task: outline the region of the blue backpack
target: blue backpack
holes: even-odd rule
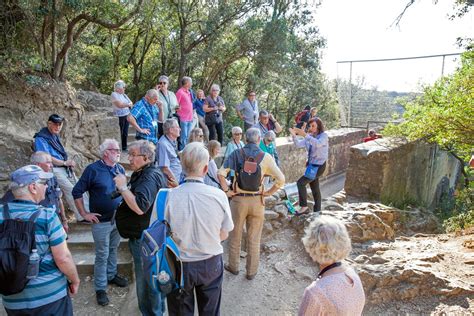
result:
[[[149,286],[152,290],[161,294],[162,302],[164,305],[164,298],[173,291],[181,291],[184,289],[183,264],[180,258],[180,252],[175,242],[172,238],[172,233],[169,225],[164,216],[165,207],[169,189],[161,189],[158,194],[155,203],[157,218],[149,228],[143,231],[140,246],[141,250],[142,266],[145,279]]]

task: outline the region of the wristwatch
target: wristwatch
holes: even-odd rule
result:
[[[118,188],[118,191],[121,193],[128,190],[128,187],[127,186],[123,186],[123,187]]]

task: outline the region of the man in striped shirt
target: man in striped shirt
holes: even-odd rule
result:
[[[66,234],[54,209],[41,207],[37,204],[44,199],[47,186],[47,180],[53,177],[53,173],[45,172],[39,167],[34,165],[29,165],[12,172],[10,186],[15,199],[8,206],[8,211],[11,218],[16,218],[25,220],[30,218],[32,214],[39,210],[39,215],[35,221],[35,234],[36,248],[41,259],[39,267],[39,273],[37,277],[30,280],[22,292],[7,296],[2,296],[2,301],[8,315],[72,315],[72,303],[67,291],[72,295],[77,293],[80,282],[75,264],[66,243]],[[4,205],[0,205],[0,225],[4,220]],[[70,282],[69,287],[66,280]]]

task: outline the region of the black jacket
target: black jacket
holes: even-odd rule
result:
[[[139,215],[129,208],[124,199],[116,212],[116,222],[117,228],[121,236],[125,238],[140,238],[143,230],[148,228],[154,202],[159,189],[167,187],[167,183],[166,178],[159,168],[151,164],[142,169],[133,173],[129,182],[131,192],[135,195],[136,201],[139,207],[144,213],[143,215]]]

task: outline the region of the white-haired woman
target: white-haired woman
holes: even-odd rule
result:
[[[223,121],[222,114],[226,109],[225,104],[223,98],[219,96],[220,88],[218,84],[212,84],[210,91],[210,95],[206,99],[204,103],[203,109],[206,114],[205,117],[205,122],[209,130],[209,140],[216,140],[216,132],[217,134],[217,139],[222,146],[223,142]]]
[[[124,81],[118,80],[114,85],[114,91],[111,95],[112,102],[114,115],[119,118],[119,122],[121,138],[121,146],[123,151],[127,151],[127,144],[129,121],[128,123],[127,117],[130,112],[130,109],[133,105],[132,101],[129,98],[125,93],[125,89],[126,85]]]
[[[365,296],[363,287],[360,278],[350,266],[342,262],[349,254],[351,250],[351,243],[349,235],[345,226],[340,220],[330,216],[320,216],[314,220],[306,230],[306,235],[302,240],[306,250],[313,260],[319,265],[320,271],[315,281],[305,289],[299,310],[298,315],[361,315],[365,304]]]
[[[226,150],[224,156],[224,160],[229,156],[231,155],[234,150],[243,148],[245,144],[241,141],[242,137],[242,133],[243,133],[241,128],[237,126],[234,126],[231,131],[232,133],[232,139],[227,143]]]

